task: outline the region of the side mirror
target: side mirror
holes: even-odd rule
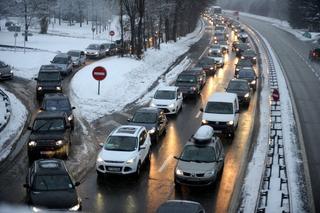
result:
[[[179,157],[175,156],[173,156],[174,159],[179,160]]]
[[[103,147],[104,144],[103,143],[99,143],[99,146],[102,147]]]
[[[203,112],[205,110],[202,108],[200,108],[200,112]]]
[[[144,146],[140,146],[139,149],[142,150],[147,148]]]
[[[74,182],[76,183],[74,184],[76,187],[80,185],[80,182],[76,181],[78,182]]]
[[[132,119],[128,118],[127,121],[130,122],[131,122]]]
[[[24,188],[29,188],[30,186],[30,185],[26,183],[24,184],[23,185]]]
[[[75,107],[70,108],[73,110],[77,108]]]
[[[32,127],[28,126],[30,127],[27,127],[28,130],[32,130]]]

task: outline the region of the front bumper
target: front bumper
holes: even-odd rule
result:
[[[127,175],[135,173],[137,168],[137,164],[136,163],[130,164],[125,163],[127,162],[117,161],[111,161],[107,162],[103,161],[98,162],[97,160],[96,165],[96,170],[101,173],[104,174],[114,174],[123,175]]]
[[[38,159],[42,157],[64,157],[66,152],[66,148],[67,144],[60,146],[39,145],[35,147],[28,147],[28,156],[34,159]]]
[[[192,177],[191,175],[189,176],[179,175],[175,175],[175,182],[182,185],[191,186],[207,186],[211,185],[215,182],[216,178],[216,175],[215,175],[208,177]]]
[[[176,108],[174,107],[165,106],[161,105],[156,105],[155,107],[163,110],[165,114],[176,114],[177,112]]]
[[[0,74],[0,80],[11,79],[13,78],[13,73],[4,73]]]

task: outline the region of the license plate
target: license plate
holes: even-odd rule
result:
[[[214,130],[215,133],[222,133],[222,130]]]
[[[51,151],[40,151],[40,154],[43,155],[48,155],[54,153]]]
[[[112,167],[108,167],[108,170],[111,171],[119,172],[120,170],[120,168]]]

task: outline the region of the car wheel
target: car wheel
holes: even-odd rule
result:
[[[141,165],[140,160],[137,166],[137,168],[135,174],[135,178],[138,179],[140,175],[141,169]]]

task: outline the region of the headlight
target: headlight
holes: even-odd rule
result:
[[[174,107],[174,103],[171,104],[167,106],[170,108],[173,108]]]
[[[246,57],[242,56],[241,55],[241,59],[244,59]]]
[[[136,157],[133,158],[126,161],[127,164],[131,164],[135,162]]]
[[[213,70],[215,68],[211,67],[210,66],[210,70]]]
[[[218,50],[217,52],[220,53],[222,51]]]
[[[183,171],[178,168],[176,168],[176,172],[175,170],[176,175],[183,175]]]
[[[236,51],[239,51],[239,48],[236,48]]]
[[[98,52],[94,52],[94,54],[98,54]]]
[[[152,107],[156,107],[156,104],[152,103],[149,105]]]
[[[149,134],[154,134],[156,129],[153,127],[153,128],[149,130]]]
[[[195,91],[196,89],[196,87],[190,87],[191,90]]]
[[[32,207],[32,211],[35,212],[40,212],[42,210],[36,207]]]
[[[10,70],[11,75],[13,72],[13,70]],[[1,73],[0,72],[0,74],[1,74]]]
[[[236,67],[236,71],[239,71],[241,69],[237,68]]]
[[[214,39],[216,40],[217,38],[215,35]]]
[[[85,54],[89,53],[87,52],[89,51],[84,51]]]
[[[80,205],[78,202],[78,204],[70,208],[69,207],[69,211],[78,211],[80,209]]]
[[[227,121],[227,125],[229,125],[230,126],[234,124],[233,120],[232,120],[228,122]]]
[[[248,93],[243,96],[246,98],[250,97],[249,96],[249,93]]]
[[[34,147],[38,144],[34,141],[30,141],[28,144],[28,146],[33,147]]]
[[[73,120],[74,116],[73,118],[73,115],[70,115],[68,118],[69,121]]]
[[[40,91],[41,89],[42,91],[42,87],[40,86],[36,89]]]
[[[99,155],[97,158],[97,162],[103,162],[103,160]]]
[[[57,85],[56,90],[61,90],[61,88],[62,87],[58,86]]]
[[[256,57],[253,57],[254,60],[256,60]]]
[[[215,175],[215,171],[209,171],[204,173],[206,174],[203,176],[207,177],[214,176]]]
[[[251,84],[256,84],[256,80],[252,80],[254,81],[251,81]]]
[[[203,119],[202,122],[202,124],[207,124],[209,122],[207,120]]]
[[[56,140],[56,146],[59,146],[63,145],[63,141],[62,140],[58,140],[57,142]]]

